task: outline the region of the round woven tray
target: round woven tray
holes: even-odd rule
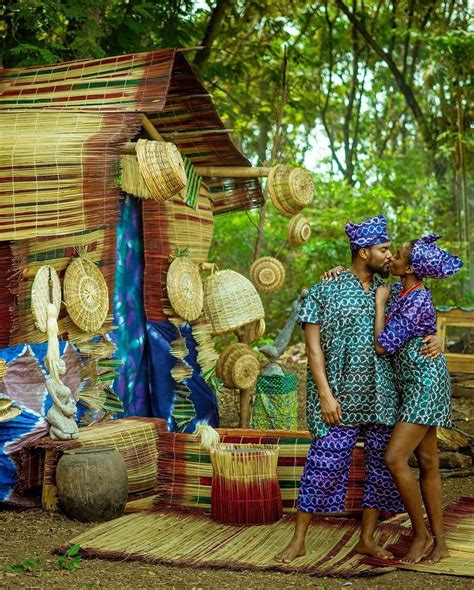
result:
[[[162,202],[171,198],[177,194],[186,186],[187,182],[183,159],[176,145],[170,142],[152,141],[144,139],[139,139],[136,145],[136,155],[140,171],[152,197],[158,202]]]
[[[56,308],[58,316],[61,305],[61,287],[59,278],[55,269],[49,265],[45,265],[40,267],[36,273],[31,290],[31,307],[36,326],[43,333],[47,333],[47,307],[49,303],[53,303]]]
[[[168,298],[173,309],[178,316],[188,321],[192,321],[197,319],[201,315],[203,307],[203,287],[199,271],[199,267],[191,260],[187,257],[177,257],[172,261],[167,274],[167,290]]]
[[[275,207],[285,216],[291,217],[311,203],[314,195],[314,185],[310,174],[302,168],[294,168],[282,165],[278,165],[272,168],[268,176],[267,185],[270,197]]]
[[[311,227],[307,219],[301,214],[298,214],[291,218],[288,227],[288,241],[290,245],[295,246],[299,246],[307,242],[311,235]]]
[[[235,330],[240,327],[255,320],[263,318],[265,315],[261,299],[254,286],[247,278],[232,270],[223,270],[211,274],[204,283],[204,310],[211,323],[213,335]]]
[[[283,264],[278,259],[271,257],[261,257],[252,264],[249,272],[251,280],[258,290],[264,292],[274,292],[281,288],[285,279],[285,270]]]
[[[63,283],[64,301],[71,319],[82,330],[89,333],[96,333],[103,324],[107,316],[109,308],[109,300],[108,289],[105,279],[97,266],[92,262],[81,256],[73,260],[66,269]]]

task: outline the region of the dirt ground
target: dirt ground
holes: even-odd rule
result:
[[[399,571],[372,578],[339,579],[335,578],[317,578],[302,574],[260,573],[252,571],[234,572],[225,570],[172,567],[127,561],[118,562],[95,559],[80,559],[79,568],[70,572],[58,566],[58,556],[51,553],[56,549],[92,525],[69,520],[62,515],[42,512],[38,509],[20,511],[0,508],[0,588],[13,589],[21,588],[57,590],[98,588],[112,590],[165,589],[190,590],[226,588],[247,590],[269,588],[275,589],[310,588],[321,590],[331,590],[346,588],[357,590],[394,589],[420,590],[430,588],[448,590],[465,590],[469,585],[469,579],[453,576],[444,576],[404,571]],[[444,494],[446,499],[452,501],[463,495],[472,495],[474,488],[474,477],[448,479],[444,481]],[[5,565],[20,563],[31,556],[39,559],[38,566],[31,572],[13,574],[4,572]]]

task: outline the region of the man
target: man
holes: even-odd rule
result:
[[[352,253],[352,265],[334,280],[314,284],[300,312],[299,321],[304,329],[308,360],[307,415],[309,429],[315,438],[310,448],[302,477],[298,501],[295,532],[290,544],[274,558],[285,564],[305,554],[305,537],[313,513],[343,512],[352,454],[358,435],[363,434],[366,470],[361,532],[360,539],[356,547],[357,552],[380,558],[389,558],[390,554],[374,541],[374,532],[381,512],[399,513],[404,510],[399,494],[384,461],[384,455],[398,411],[399,397],[395,389],[391,366],[388,358],[378,357],[374,351],[373,331],[375,311],[375,290],[384,282],[373,275],[388,277],[392,256],[385,218],[381,215],[358,224],[348,223],[346,229]],[[426,340],[435,340],[424,352],[431,353],[440,351],[439,339],[430,335]]]

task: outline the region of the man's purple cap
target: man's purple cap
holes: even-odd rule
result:
[[[387,233],[387,223],[386,219],[383,215],[379,215],[368,220],[364,221],[359,224],[348,222],[344,228],[349,239],[351,250],[356,250],[391,241]]]
[[[411,260],[411,265],[416,276],[423,278],[444,278],[452,275],[458,271],[463,264],[461,259],[443,250],[435,243],[441,236],[437,234],[427,234],[416,241],[412,249]]]

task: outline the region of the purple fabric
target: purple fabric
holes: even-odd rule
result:
[[[361,248],[369,247],[391,241],[387,233],[387,221],[383,215],[379,215],[375,217],[357,224],[349,221],[344,228],[349,239],[351,250],[357,250]]]
[[[378,339],[381,346],[390,354],[395,354],[406,342],[415,337],[421,337],[436,333],[436,313],[433,305],[431,291],[427,290],[416,290],[403,297],[396,296],[391,306],[389,316],[383,331],[379,334]]]
[[[463,264],[460,258],[454,256],[443,250],[435,243],[441,236],[437,234],[428,234],[417,240],[412,249],[411,261],[411,265],[416,275],[421,278],[444,278],[452,275],[460,269]]]
[[[359,432],[364,433],[365,442],[364,449],[366,468],[363,507],[372,508],[391,513],[399,513],[405,510],[397,489],[384,462],[384,456],[393,428],[382,425],[366,425],[364,426],[332,426],[326,436],[314,439],[309,451],[302,477],[297,506],[300,511],[319,513],[344,512],[345,500],[352,455]]]

